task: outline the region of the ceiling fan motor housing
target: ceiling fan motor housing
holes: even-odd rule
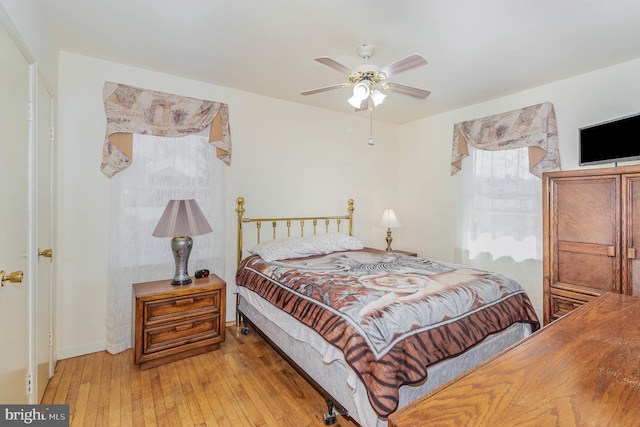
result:
[[[349,80],[351,84],[356,84],[361,82],[365,82],[384,90],[388,88],[388,84],[383,82],[384,79],[386,79],[386,74],[378,71],[367,70],[365,71],[359,71],[349,74]]]
[[[375,53],[375,46],[368,44],[361,44],[358,48],[358,55],[363,58],[367,59],[372,57]]]

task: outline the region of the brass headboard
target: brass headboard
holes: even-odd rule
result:
[[[313,234],[317,234],[319,222],[325,226],[325,232],[329,232],[329,227],[333,220],[337,226],[337,230],[339,233],[342,220],[348,220],[348,235],[353,236],[353,222],[354,200],[348,199],[347,215],[335,216],[288,217],[270,218],[248,218],[244,217],[245,210],[244,206],[245,200],[242,196],[236,199],[237,227],[237,265],[242,261],[243,243],[243,224],[248,223],[255,223],[257,231],[257,243],[260,243],[260,236],[261,228],[263,223],[270,223],[272,228],[272,239],[276,238],[277,227],[278,223],[284,223],[286,227],[287,237],[291,237],[291,228],[293,222],[299,222],[300,236],[304,236],[304,226],[307,221],[311,222]]]

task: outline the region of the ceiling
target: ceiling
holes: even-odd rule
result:
[[[351,68],[365,62],[357,53],[359,44],[373,44],[377,52],[368,62],[382,67],[414,53],[419,53],[429,61],[428,65],[394,75],[389,81],[432,91],[431,96],[422,100],[391,92],[384,103],[374,110],[374,119],[399,124],[485,101],[640,57],[640,0],[393,0],[325,0],[321,1],[287,0],[32,0],[39,5],[50,27],[54,43],[63,50],[253,93],[351,114],[359,114],[347,102],[351,89],[340,89],[303,97],[299,92],[348,81],[346,75],[315,61],[315,57],[328,56]]]

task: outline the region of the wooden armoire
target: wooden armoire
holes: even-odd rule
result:
[[[544,325],[585,303],[606,292],[614,292],[630,295],[640,296],[640,165],[634,166],[589,169],[570,171],[548,172],[543,174],[543,229]]]

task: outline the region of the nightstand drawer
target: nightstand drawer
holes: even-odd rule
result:
[[[144,309],[144,318],[143,320],[145,327],[152,326],[162,322],[169,321],[177,318],[181,319],[217,312],[220,305],[220,291],[200,293],[200,294],[168,299],[146,302]]]
[[[145,328],[143,334],[143,351],[146,355],[152,353],[170,348],[174,349],[192,343],[199,343],[205,340],[217,340],[220,336],[220,316],[217,314],[192,319],[188,321],[183,321],[155,327]]]

